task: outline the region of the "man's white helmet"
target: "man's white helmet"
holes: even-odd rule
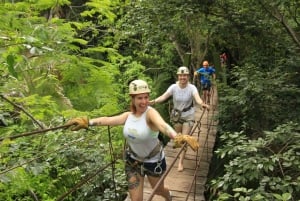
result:
[[[187,67],[183,66],[182,66],[180,67],[179,67],[177,71],[177,75],[182,74],[189,74],[189,69]]]
[[[132,81],[129,85],[129,94],[132,95],[136,94],[149,93],[151,92],[149,88],[147,83],[145,81],[141,80],[136,80]]]

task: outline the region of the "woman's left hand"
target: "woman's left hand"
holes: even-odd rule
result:
[[[184,134],[180,134],[179,132],[179,134],[175,136],[174,141],[174,148],[176,148],[180,147],[185,143],[186,143],[191,147],[193,151],[197,151],[197,150],[199,147],[200,146],[198,140],[192,136]]]

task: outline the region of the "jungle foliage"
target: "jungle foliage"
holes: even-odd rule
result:
[[[72,132],[66,129],[59,129],[31,136],[12,139],[7,137],[37,130],[63,125],[68,119],[79,116],[92,117],[117,114],[128,109],[129,99],[127,95],[128,83],[132,80],[138,78],[147,80],[152,89],[151,96],[155,97],[165,91],[168,86],[176,80],[175,73],[176,69],[186,63],[186,57],[190,55],[188,67],[193,71],[198,68],[205,58],[214,64],[217,70],[219,126],[214,158],[207,187],[207,200],[300,200],[300,164],[299,93],[300,45],[299,2],[295,0],[150,0],[133,1],[105,0],[79,0],[75,1],[61,0],[16,0],[0,2],[0,69],[1,73],[0,80],[1,99],[0,106],[0,199],[7,200],[123,200],[127,192],[122,160],[123,141],[121,127],[95,127],[86,131]],[[168,102],[157,108],[168,121]],[[220,53],[227,53],[228,59],[222,66],[219,57]],[[113,161],[117,161],[107,169],[101,170]]]

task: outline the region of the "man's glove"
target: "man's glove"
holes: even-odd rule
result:
[[[71,130],[74,131],[75,131],[85,128],[83,129],[88,129],[89,125],[89,121],[87,117],[77,117],[79,118],[75,118],[70,120],[65,124],[71,126]]]
[[[200,146],[197,140],[193,137],[189,135],[185,135],[179,134],[175,136],[174,143],[174,148],[176,148],[181,147],[185,142],[194,150],[192,151],[197,151],[197,150],[199,147]]]

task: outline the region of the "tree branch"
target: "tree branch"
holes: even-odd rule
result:
[[[267,6],[260,0],[259,2],[266,11],[272,15],[276,20],[280,22],[287,31],[288,33],[296,44],[300,47],[300,42],[297,34],[293,29],[293,28],[289,26],[289,25],[285,19],[284,15],[281,13],[280,13],[279,9],[273,6],[267,5]],[[271,9],[268,9],[269,8]]]
[[[22,107],[14,103],[7,98],[3,95],[1,93],[0,97],[15,107],[23,111],[26,115],[30,117],[30,120],[31,118],[33,122],[34,121],[40,128],[44,129],[45,127],[38,121],[28,112]]]
[[[175,47],[175,48],[177,51],[180,58],[183,64],[184,62],[184,54],[185,52],[176,39],[176,36],[174,34],[170,34],[169,38],[172,42]]]

